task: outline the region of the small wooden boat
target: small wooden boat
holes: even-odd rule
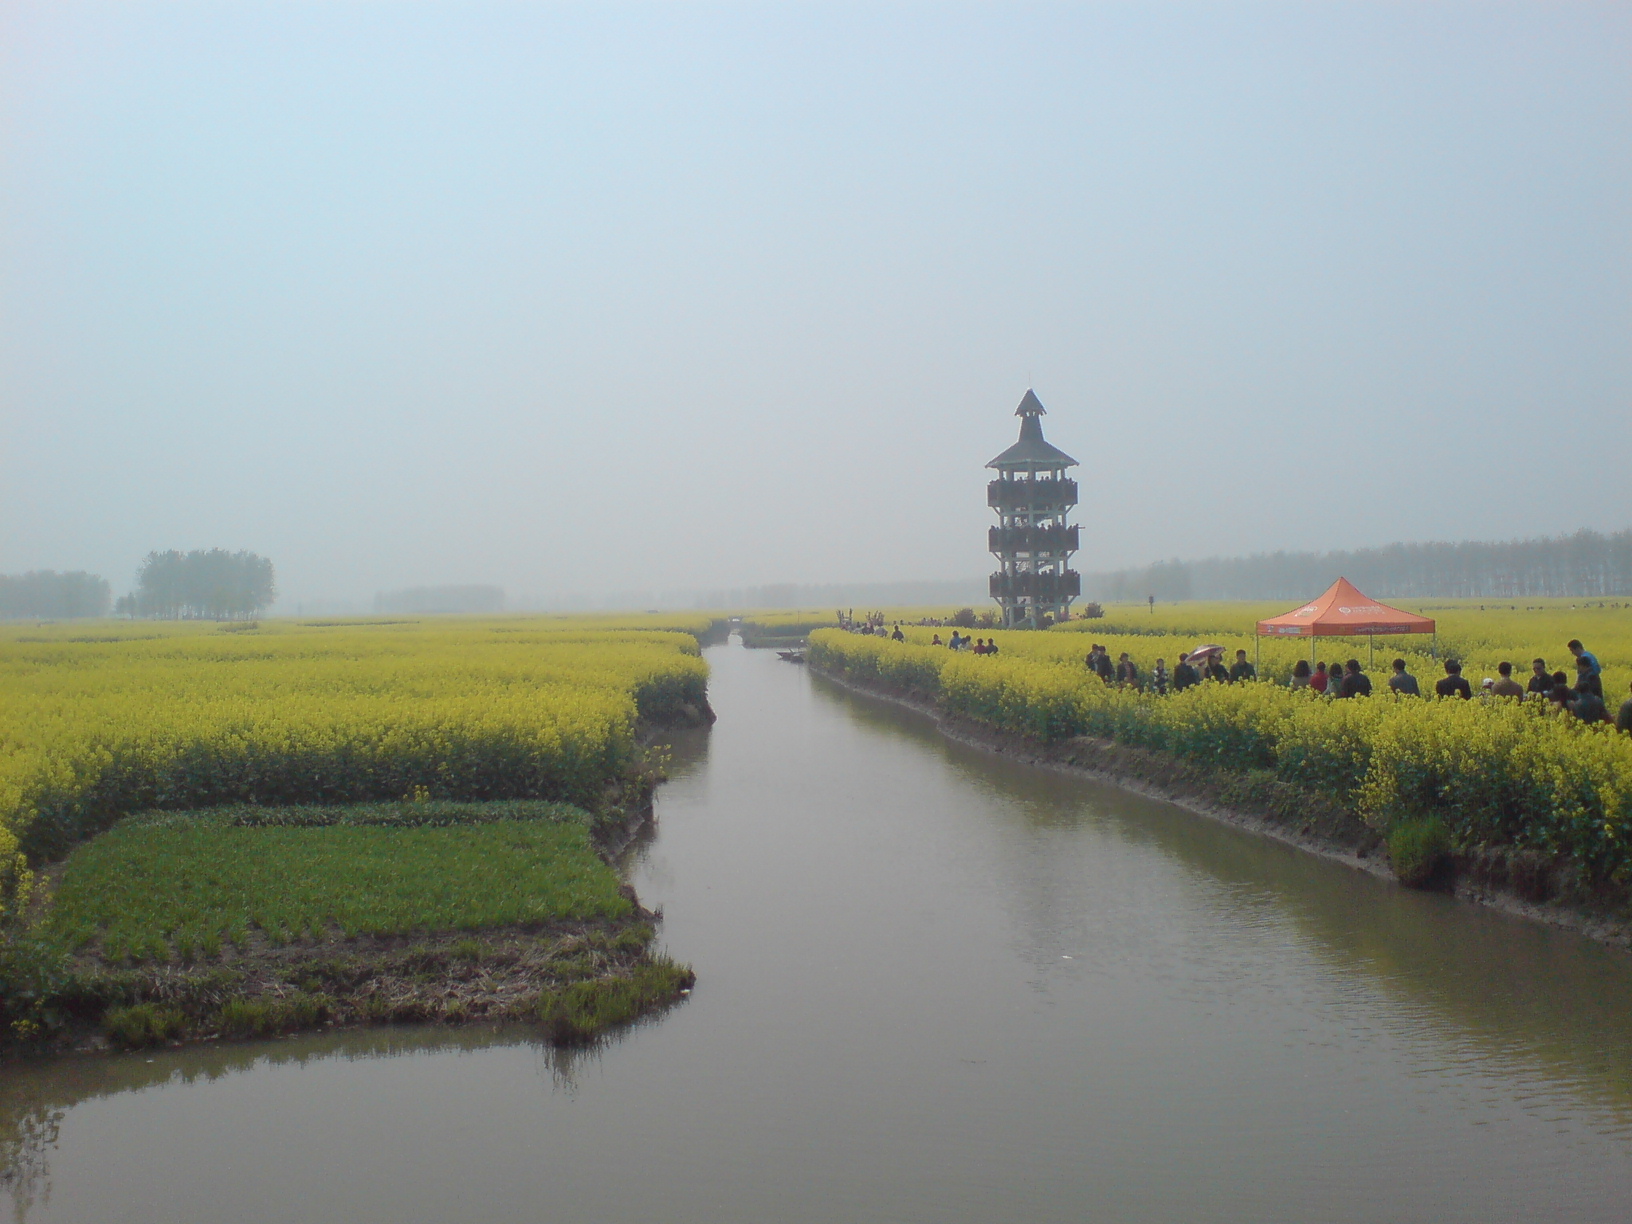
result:
[[[784,661],[801,664],[806,662],[804,649],[777,650],[778,657]]]

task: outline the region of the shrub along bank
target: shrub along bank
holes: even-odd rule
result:
[[[913,691],[948,712],[1045,742],[1085,736],[1153,750],[1224,771],[1271,771],[1280,780],[1353,809],[1382,835],[1416,829],[1390,841],[1410,851],[1409,882],[1422,883],[1434,874],[1419,861],[1438,845],[1488,861],[1544,859],[1559,883],[1580,896],[1606,893],[1622,898],[1632,874],[1632,737],[1552,713],[1546,703],[1442,701],[1392,697],[1335,701],[1266,683],[1204,684],[1181,693],[1158,696],[1103,684],[1072,662],[1010,655],[977,656],[930,646],[823,630],[812,635],[810,663],[856,681]]]

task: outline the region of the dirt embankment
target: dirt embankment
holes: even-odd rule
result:
[[[1085,736],[1050,742],[1005,731],[940,708],[931,695],[918,690],[865,681],[813,665],[812,670],[844,688],[911,708],[933,719],[943,735],[960,742],[1044,768],[1070,772],[1173,803],[1200,815],[1282,841],[1397,884],[1383,836],[1351,809],[1313,791],[1282,780],[1267,771],[1234,772],[1212,768],[1164,753]],[[1581,895],[1536,855],[1489,853],[1454,855],[1430,883],[1433,889],[1535,921],[1575,930],[1602,943],[1632,949],[1627,889],[1617,888]]]

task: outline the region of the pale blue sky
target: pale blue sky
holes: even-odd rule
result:
[[[1632,5],[1529,5],[613,6],[346,3],[82,5],[55,0],[0,9],[0,571],[89,567],[123,587],[149,548],[248,547],[273,557],[289,599],[367,599],[378,589],[433,582],[498,582],[525,600],[582,592],[985,574],[984,462],[1013,441],[1013,406],[1035,384],[1051,439],[1084,461],[1086,571],[1174,556],[1538,534],[1632,523]]]

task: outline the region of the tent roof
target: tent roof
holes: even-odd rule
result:
[[[1267,636],[1356,636],[1435,632],[1435,620],[1383,605],[1365,595],[1346,579],[1340,577],[1327,591],[1315,600],[1285,614],[1258,622],[1256,633]]]
[[[1046,412],[1032,390],[1028,389],[1016,412],[1022,419],[1018,441],[985,466],[1002,470],[1042,471],[1055,470],[1077,465],[1077,461],[1045,440],[1039,418]]]

